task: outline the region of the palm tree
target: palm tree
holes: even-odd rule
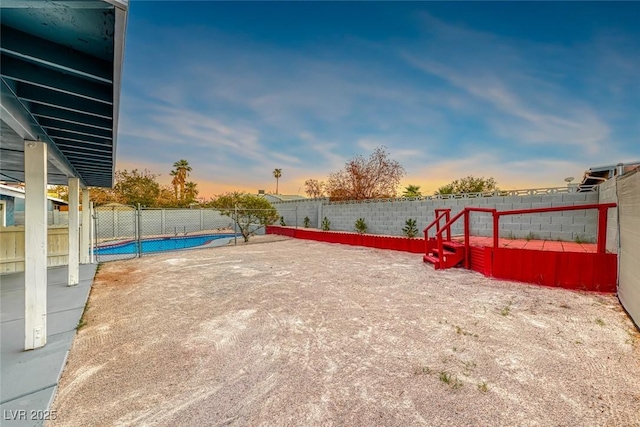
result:
[[[189,165],[187,160],[182,159],[174,163],[174,168],[176,168],[172,172],[172,177],[174,174],[174,172],[177,179],[177,183],[180,188],[180,199],[184,201],[185,195],[185,187],[186,179],[189,175],[189,172],[193,170]]]
[[[197,187],[197,183],[191,181],[185,183],[185,190],[187,202],[191,203],[191,202],[195,201],[197,194],[198,196],[199,190],[195,187]]]
[[[418,197],[422,196],[420,189],[420,186],[416,185],[408,185],[403,193],[403,197],[409,198]]]
[[[171,183],[173,187],[174,195],[176,200],[178,199],[179,181],[178,174],[177,172],[172,170],[169,175],[173,177]]]
[[[278,192],[279,179],[282,175],[282,169],[277,168],[273,170],[273,175],[276,179],[276,191],[275,193],[277,196]]]

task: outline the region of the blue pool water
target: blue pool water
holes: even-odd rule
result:
[[[208,244],[214,240],[229,238],[233,238],[234,234],[216,234],[214,235],[207,235],[180,237],[173,237],[146,239],[141,240],[142,248],[142,253],[148,253],[170,251],[182,249],[192,248]],[[138,242],[133,241],[123,243],[110,245],[95,248],[96,255],[112,255],[133,254],[138,252]]]

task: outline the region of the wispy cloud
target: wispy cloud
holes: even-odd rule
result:
[[[580,147],[591,154],[597,154],[608,140],[609,128],[589,104],[578,96],[568,94],[565,88],[549,79],[543,80],[538,77],[548,63],[544,57],[545,46],[530,46],[526,53],[516,43],[488,34],[452,26],[426,15],[425,20],[434,36],[418,48],[401,52],[401,57],[410,64],[430,75],[435,76],[464,91],[472,97],[468,102],[477,104],[477,113],[482,115],[485,121],[500,137],[510,140],[515,144],[526,143],[553,145],[570,145]]]
[[[228,188],[232,185],[253,190],[271,185],[273,168],[284,168],[281,190],[296,193],[307,178],[321,178],[343,167],[347,160],[357,154],[368,155],[376,146],[385,145],[407,170],[407,181],[431,188],[433,182],[448,181],[469,174],[494,176],[507,185],[549,185],[595,164],[640,158],[637,146],[640,125],[629,117],[640,108],[632,103],[640,89],[636,76],[640,58],[627,36],[607,33],[571,46],[530,41],[481,31],[426,14],[407,18],[407,25],[414,25],[417,36],[370,39],[355,32],[343,38],[340,44],[313,42],[301,48],[199,26],[188,32],[158,24],[153,32],[129,46],[119,149],[121,164],[165,164],[168,171],[172,162],[185,157],[194,167],[194,175],[208,188]],[[166,61],[168,51],[173,61]]]

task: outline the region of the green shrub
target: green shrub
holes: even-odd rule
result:
[[[325,216],[322,222],[322,230],[327,231],[331,230],[330,229],[330,224],[331,224],[327,217]]]
[[[310,224],[310,219],[307,215],[303,220],[304,228],[309,228]]]
[[[286,224],[283,216],[281,216],[280,219],[280,225],[282,226],[286,226]]]
[[[409,238],[413,238],[417,236],[418,232],[417,225],[417,221],[414,219],[406,219],[405,226],[402,230],[405,236]]]
[[[367,232],[367,225],[364,219],[365,218],[359,218],[355,223],[355,229],[359,234],[363,234]]]

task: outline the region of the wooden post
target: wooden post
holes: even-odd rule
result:
[[[499,216],[497,212],[493,212],[493,245],[494,249],[498,248],[499,246]]]
[[[597,242],[597,253],[602,254],[606,253],[606,240],[607,228],[608,212],[608,208],[601,205],[598,209],[598,219]]]

